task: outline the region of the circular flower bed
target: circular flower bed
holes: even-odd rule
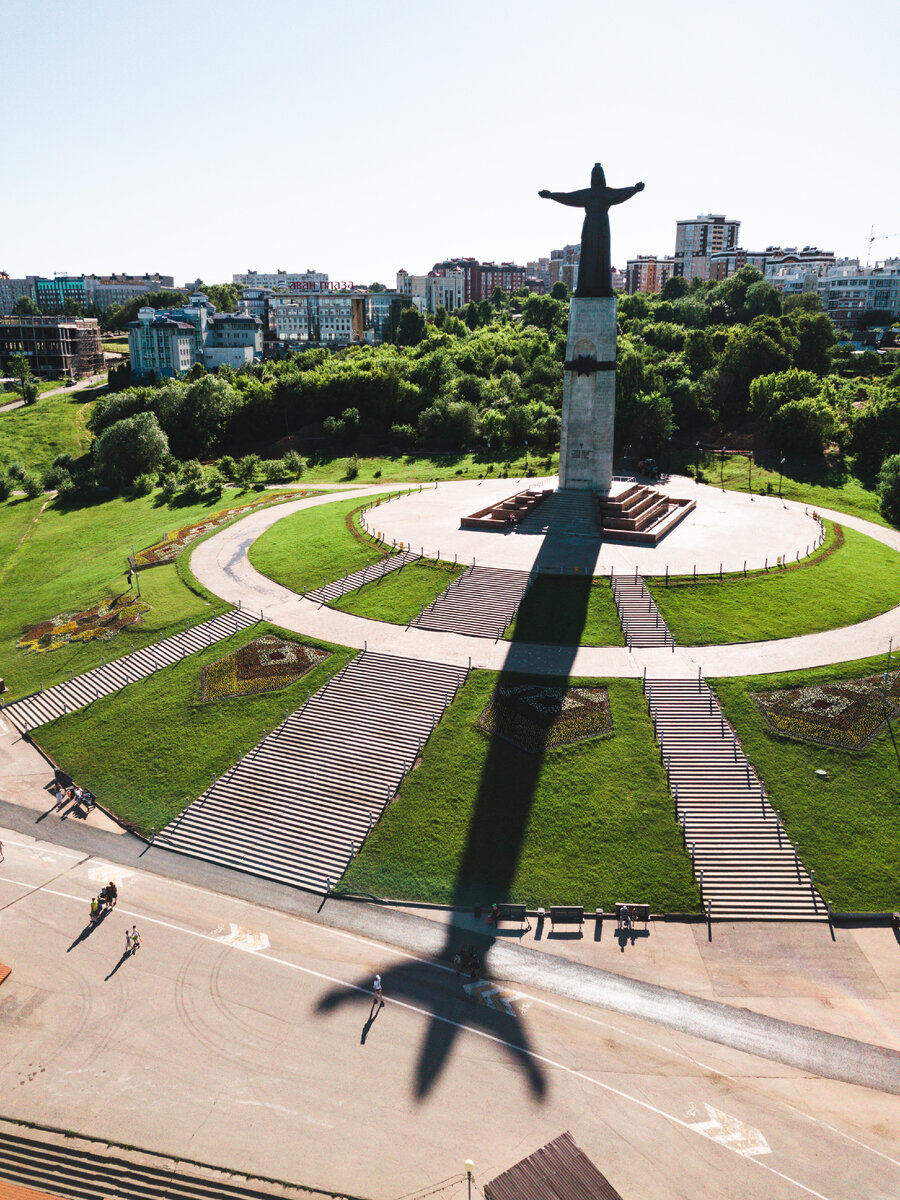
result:
[[[613,729],[607,689],[603,687],[566,687],[523,684],[500,684],[495,690],[477,721],[477,727],[487,733],[501,738],[528,752],[533,753],[612,733]]]
[[[257,638],[201,670],[201,701],[237,696],[258,694],[286,687],[329,658],[328,652],[267,633]]]
[[[25,630],[17,643],[17,648],[30,652],[46,652],[58,649],[71,643],[84,643],[94,640],[109,641],[124,628],[139,621],[143,614],[150,611],[151,606],[129,593],[124,593],[82,612],[62,614]]]
[[[795,738],[842,749],[859,750],[868,744],[889,718],[900,712],[900,672],[891,672],[886,677],[882,674],[826,684],[756,693],[753,697],[770,727],[777,732]]]

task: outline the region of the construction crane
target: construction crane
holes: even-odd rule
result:
[[[867,254],[866,269],[869,270],[871,255],[872,243],[876,240],[890,239],[900,237],[900,234],[882,235],[875,235],[874,230],[874,225],[870,229],[870,234],[867,240],[868,249]]]

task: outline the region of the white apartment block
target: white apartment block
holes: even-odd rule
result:
[[[261,359],[263,346],[262,322],[248,313],[216,314],[215,308],[203,293],[195,293],[183,308],[172,310],[158,310],[148,307],[139,309],[137,320],[129,324],[129,347],[131,372],[137,378],[165,378],[183,375],[199,362],[211,371],[224,364],[238,369]]]
[[[900,319],[900,257],[861,269],[857,260],[845,260],[827,269],[818,277],[817,290],[824,310],[837,325],[852,327],[862,313],[871,310],[881,310],[890,313],[894,320]]]
[[[403,269],[398,270],[396,278],[396,290],[400,295],[409,297],[414,305],[423,313],[432,314],[441,306],[450,312],[464,307],[465,283],[465,272],[458,268],[443,267],[434,269],[425,275],[411,275]]]

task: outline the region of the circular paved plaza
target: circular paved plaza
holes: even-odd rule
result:
[[[460,529],[460,519],[528,488],[556,488],[557,478],[505,479],[441,483],[382,504],[367,517],[367,527],[388,542],[409,544],[414,551],[480,565],[530,570],[538,561],[543,570],[576,565],[595,574],[624,573],[636,569],[645,575],[680,574],[726,572],[773,566],[780,555],[791,561],[810,553],[820,534],[811,511],[773,496],[755,496],[695,483],[692,479],[678,476],[655,488],[676,498],[695,501],[696,507],[654,547],[579,536],[545,535],[512,529],[507,532]],[[612,494],[627,484],[616,483]]]

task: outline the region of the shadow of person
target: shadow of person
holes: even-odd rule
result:
[[[109,974],[104,979],[104,981],[108,981],[120,968],[130,956],[130,952],[125,950]]]
[[[90,936],[100,923],[99,919],[95,921],[90,920],[67,949],[67,954]]]
[[[369,1033],[372,1028],[377,1017],[383,1006],[373,999],[369,1015],[363,1027],[361,1035],[360,1044],[364,1046]]]

